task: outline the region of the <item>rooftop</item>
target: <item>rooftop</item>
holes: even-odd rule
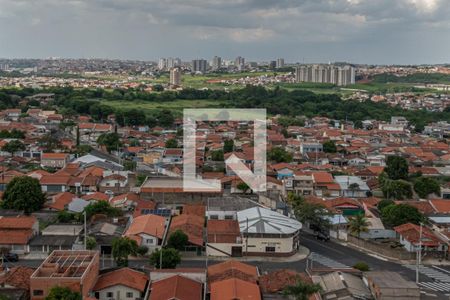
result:
[[[298,231],[302,228],[302,224],[298,221],[271,210],[259,207],[254,207],[241,211],[237,212],[237,216],[239,223],[241,233],[277,234],[292,234]]]

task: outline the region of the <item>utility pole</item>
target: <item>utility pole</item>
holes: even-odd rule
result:
[[[86,211],[83,212],[84,218],[84,250],[87,250],[87,222]]]

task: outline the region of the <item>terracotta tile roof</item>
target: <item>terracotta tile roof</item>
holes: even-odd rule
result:
[[[264,275],[259,278],[259,285],[263,293],[276,293],[281,292],[288,286],[296,284],[298,280],[305,281],[311,283],[311,279],[305,274],[299,273],[292,270],[282,269],[272,272],[268,273]]]
[[[151,284],[151,292],[149,300],[166,300],[170,299],[185,300],[201,300],[202,294],[202,283],[196,281],[179,275],[170,277],[156,281]]]
[[[17,267],[12,267],[9,271],[5,271],[0,273],[0,286],[4,285],[8,285],[20,289],[29,290],[30,278],[32,274],[36,271],[32,268],[21,266]]]
[[[334,183],[334,181],[333,177],[330,173],[326,172],[313,172],[312,175],[315,183],[321,184],[326,183]]]
[[[143,215],[134,219],[133,221],[127,230],[124,235],[130,237],[138,235],[141,233],[143,233],[157,237],[162,239],[165,231],[165,218],[160,216],[154,215]]]
[[[83,195],[81,198],[85,200],[100,200],[107,201],[109,200],[109,196],[103,193],[99,192],[94,192],[94,193]]]
[[[240,231],[239,224],[237,220],[208,220],[207,225],[208,243],[236,243],[238,238],[240,237]]]
[[[211,283],[211,300],[233,300],[237,299],[242,300],[260,300],[261,296],[259,288],[257,284],[249,282],[234,278],[224,280]]]
[[[411,223],[407,223],[402,225],[394,227],[394,231],[401,235],[404,238],[411,243],[416,245],[419,244],[420,238],[420,226]],[[428,227],[422,226],[422,245],[435,247],[444,242],[436,237]]]
[[[143,273],[134,270],[129,268],[122,268],[117,270],[116,270],[100,275],[93,289],[95,291],[99,291],[112,286],[121,285],[137,290],[144,293],[148,280],[149,280],[148,276]]]
[[[45,159],[54,160],[65,160],[68,156],[70,154],[64,153],[42,153],[41,160]]]
[[[170,233],[171,233],[179,229],[183,231],[189,238],[189,242],[195,245],[203,246],[203,230],[205,219],[206,218],[195,215],[187,214],[181,214],[183,215],[176,216],[172,218],[170,226]]]
[[[238,278],[247,281],[257,283],[258,274],[257,267],[234,260],[230,260],[225,262],[220,263],[209,266],[207,272],[208,276],[208,280],[210,283],[213,282],[231,278]]]
[[[0,229],[31,229],[33,226],[37,221],[37,219],[33,216],[23,216],[19,215],[19,216],[12,217],[8,217],[0,216]]]
[[[142,215],[142,210],[147,209],[155,209],[156,207],[156,203],[150,200],[142,200],[140,199],[136,201],[136,206],[133,214],[133,218],[135,218]]]
[[[75,197],[75,195],[69,192],[63,192],[57,194],[53,196],[51,202],[46,204],[45,206],[59,211],[64,210],[66,206],[67,205],[72,202],[72,201]]]
[[[429,200],[429,201],[431,205],[437,213],[444,213],[446,214],[450,213],[450,202],[449,200],[437,199],[432,199],[434,200]]]
[[[206,212],[206,208],[205,205],[199,204],[187,204],[183,206],[183,214],[187,214],[194,215],[202,217],[205,217]]]
[[[47,175],[43,176],[40,180],[40,184],[43,185],[68,185],[71,178],[71,176],[67,176],[61,175],[63,176],[57,175],[52,175]]]
[[[396,204],[406,204],[415,207],[423,214],[427,215],[435,213],[435,209],[429,201],[395,201]]]
[[[0,227],[0,244],[3,245],[26,245],[30,239],[32,237],[33,233],[31,229],[1,229]]]

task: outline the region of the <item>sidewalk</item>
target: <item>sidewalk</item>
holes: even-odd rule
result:
[[[389,261],[397,263],[406,264],[416,264],[416,260],[400,260],[396,258],[392,257],[385,256],[373,251],[366,248],[361,247],[355,244],[335,239],[332,239],[333,241],[342,245],[343,246],[352,248],[365,253],[371,256],[381,260]],[[450,266],[450,261],[448,260],[441,260],[433,258],[429,258],[426,257],[422,258],[422,265],[433,265]]]
[[[306,247],[300,246],[298,252],[291,256],[287,257],[277,257],[255,256],[233,257],[223,256],[219,257],[215,256],[210,256],[206,257],[210,260],[221,261],[226,261],[231,259],[240,261],[245,262],[278,262],[282,263],[295,262],[306,259],[310,252]],[[194,255],[186,255],[184,252],[182,255],[182,260],[197,260],[202,261],[206,259],[205,255],[200,256]]]

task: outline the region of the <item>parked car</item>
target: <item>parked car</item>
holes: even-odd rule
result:
[[[315,236],[317,240],[325,241],[329,241],[330,240],[330,236],[327,234],[323,232],[319,231],[315,233]]]
[[[3,254],[3,261],[8,262],[17,262],[19,259],[18,255],[14,253],[6,253],[8,254]]]

